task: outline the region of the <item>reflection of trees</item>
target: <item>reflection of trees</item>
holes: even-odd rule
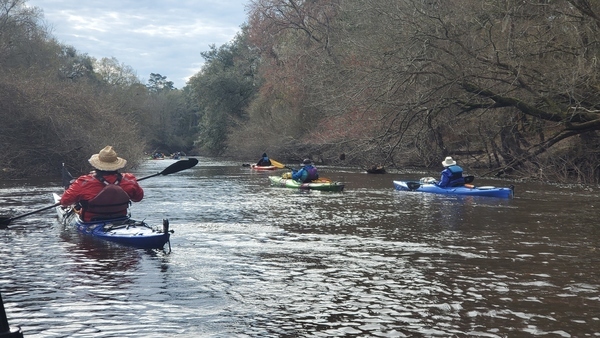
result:
[[[381,0],[371,1],[327,1],[259,0],[250,7],[250,34],[262,52],[261,62],[269,69],[264,73],[265,89],[259,96],[268,95],[281,111],[302,121],[321,122],[298,137],[313,136],[305,146],[334,158],[343,152],[349,161],[367,157],[378,158],[397,165],[415,164],[438,165],[439,159],[448,154],[468,157],[473,167],[489,168],[490,173],[536,173],[541,170],[556,177],[566,177],[573,173],[581,179],[598,181],[600,174],[596,168],[600,125],[598,83],[598,32],[600,4],[585,0],[574,0],[566,2],[494,0],[438,1]]]

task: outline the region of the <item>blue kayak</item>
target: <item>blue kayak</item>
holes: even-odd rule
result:
[[[162,249],[168,242],[170,252],[170,233],[168,220],[163,220],[163,225],[161,229],[152,227],[143,221],[137,221],[125,216],[117,218],[98,221],[86,222],[82,221],[77,213],[71,208],[63,208],[57,205],[56,209],[59,221],[66,227],[74,228],[80,233],[103,240],[137,248],[148,249]],[[60,201],[60,196],[53,193],[55,202]]]
[[[465,186],[442,188],[432,183],[423,183],[416,181],[392,181],[396,190],[405,191],[411,191],[431,193],[451,195],[459,195],[478,196],[504,198],[514,198],[514,186],[506,187],[482,186],[465,185]]]

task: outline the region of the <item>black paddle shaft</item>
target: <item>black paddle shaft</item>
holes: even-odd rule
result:
[[[198,160],[194,158],[189,158],[189,159],[176,162],[166,168],[162,171],[158,173],[151,175],[138,179],[138,181],[161,175],[167,175],[171,174],[194,167],[198,162]],[[10,218],[0,217],[0,228],[3,228],[7,226],[14,220],[22,218],[36,213],[56,207],[60,205],[60,203],[55,203],[55,204],[39,209],[20,215]]]
[[[39,209],[20,215],[13,217],[9,218],[5,217],[0,217],[0,228],[3,228],[10,224],[13,220],[19,219],[36,213],[56,207],[60,205],[60,203],[55,203],[55,204]]]

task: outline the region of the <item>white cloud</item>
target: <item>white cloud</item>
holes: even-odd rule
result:
[[[91,0],[27,0],[27,5],[42,8],[46,20],[53,28],[52,34],[61,42],[73,46],[79,51],[99,59],[103,57],[114,57],[120,62],[132,67],[144,82],[149,78],[150,73],[159,73],[175,83],[175,87],[182,88],[190,77],[199,71],[204,61],[200,53],[209,49],[212,44],[219,46],[231,41],[246,19],[245,7],[250,0],[221,0],[217,1],[205,0],[169,0],[155,1],[107,0],[103,1]]]

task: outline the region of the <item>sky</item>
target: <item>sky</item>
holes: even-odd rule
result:
[[[46,23],[50,28],[51,34],[61,43],[73,46],[78,52],[100,59],[104,57],[117,59],[120,64],[124,64],[131,67],[143,83],[147,83],[151,73],[158,73],[174,83],[175,88],[182,89],[190,77],[199,71],[204,61],[200,53],[209,50],[213,44],[218,47],[231,41],[240,30],[240,26],[247,21],[246,8],[250,0],[67,0],[26,0],[26,5],[42,9]]]

